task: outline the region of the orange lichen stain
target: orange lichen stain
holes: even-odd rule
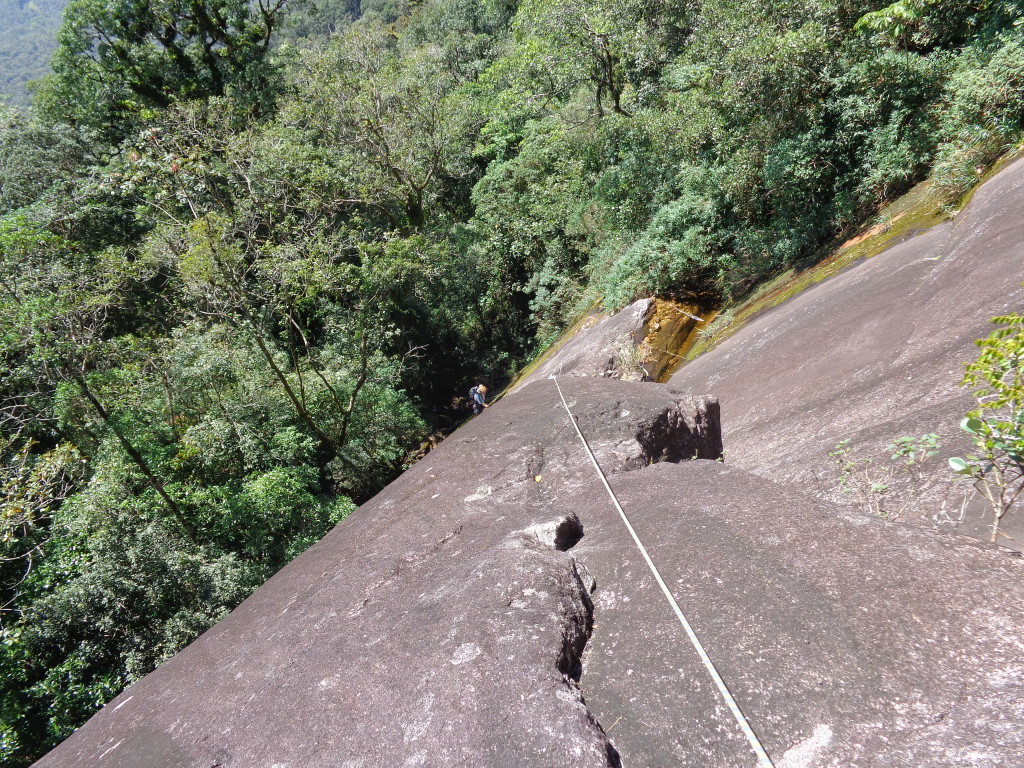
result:
[[[839,248],[841,252],[868,240],[889,230],[894,224],[905,216],[907,212],[903,211],[886,223],[879,223],[872,226],[860,234],[844,242]]]
[[[663,383],[681,366],[687,353],[697,340],[699,331],[707,325],[713,314],[695,304],[683,303],[655,297],[654,307],[647,321],[646,332],[641,347],[644,353],[644,368],[653,381]]]

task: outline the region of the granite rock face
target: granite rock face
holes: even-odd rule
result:
[[[755,764],[752,754],[614,509],[576,436],[553,381],[542,379],[484,412],[281,572],[223,621],[169,662],[122,694],[38,765],[42,768],[419,766],[616,766],[728,768]],[[1024,752],[1024,578],[1024,561],[981,543],[872,519],[713,460],[664,462],[663,458],[713,457],[719,449],[716,401],[656,385],[568,377],[558,383],[638,534],[778,768],[992,768],[1014,764]]]
[[[578,690],[581,658],[592,631],[594,578],[572,552],[585,533],[590,510],[571,500],[549,504],[551,488],[595,482],[552,381],[542,381],[486,411],[274,577],[229,616],[177,656],[123,693],[38,765],[167,768],[182,766],[289,766],[295,768],[375,766],[616,766],[619,758]],[[567,394],[603,465],[612,474],[679,457],[721,455],[720,428],[714,399],[683,396],[654,385],[637,389],[621,382],[579,379]]]
[[[1019,607],[1024,599],[1024,560],[962,536],[946,536],[855,514],[719,462],[695,461],[677,465],[659,464],[614,477],[612,484],[631,522],[777,768],[994,768],[1019,764],[1024,745],[1024,623]],[[755,758],[622,525],[611,514],[584,521],[587,534],[574,551],[596,577],[594,636],[584,658],[583,690],[592,713],[606,728],[625,766],[724,768],[756,765]]]
[[[956,219],[913,238],[807,290],[756,319],[712,351],[687,365],[670,380],[682,390],[714,393],[722,402],[724,438],[728,463],[777,480],[812,488],[818,479],[834,475],[828,454],[840,440],[849,439],[856,453],[886,460],[885,445],[897,437],[940,433],[948,456],[971,452],[969,441],[958,425],[965,412],[975,406],[969,391],[960,386],[965,363],[978,357],[974,341],[992,332],[991,317],[1024,307],[1024,160],[1018,160],[982,186]],[[1007,533],[1024,542],[1024,514],[1006,518]],[[966,528],[981,538],[987,535],[979,506]]]
[[[494,405],[339,526],[186,650],[118,697],[38,765],[43,768],[412,766],[681,766],[719,768],[754,765],[753,756],[615,511],[570,423],[552,380],[539,381]],[[713,460],[664,462],[660,458],[717,452],[716,401],[685,396],[665,386],[567,377],[560,386],[638,534],[778,768],[993,768],[1015,764],[1024,749],[1024,625],[1024,561],[981,543],[872,519]]]

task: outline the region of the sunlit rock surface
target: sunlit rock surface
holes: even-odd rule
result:
[[[189,648],[111,703],[39,766],[468,766],[753,766],[752,755],[610,503],[571,426],[552,380],[542,380],[496,404],[356,513]],[[1005,766],[1024,753],[1024,649],[1020,606],[1024,600],[1024,562],[978,542],[870,519],[709,459],[718,452],[717,403],[656,385],[567,377],[560,385],[642,540],[778,767]],[[704,460],[658,463],[696,455]]]
[[[888,522],[811,497],[806,477],[820,453],[848,434],[861,443],[931,429],[937,417],[954,417],[970,402],[955,384],[990,316],[1021,305],[1021,163],[988,184],[956,224],[916,238],[772,311],[664,386],[608,380],[603,340],[596,359],[576,361],[597,376],[557,379],[641,539],[778,768],[992,768],[1018,765],[1024,750],[1024,559],[971,539]],[[548,371],[476,418],[287,568],[189,648],[116,699],[40,764],[44,768],[412,766],[678,766],[724,768],[755,765],[754,757],[615,511],[576,436]],[[717,401],[704,393],[723,397],[726,463],[712,461],[722,449]]]
[[[818,501],[725,464],[697,460],[678,465],[662,464],[617,476],[612,484],[655,563],[778,768],[943,768],[1017,765],[1024,748],[1024,620],[1022,613],[1024,562],[971,539],[880,521]],[[586,534],[574,552],[596,578],[594,636],[584,657],[583,691],[591,711],[608,732],[625,766],[753,767],[754,756],[625,530],[611,511],[583,520]]]
[[[952,221],[911,239],[804,292],[754,320],[721,345],[686,366],[670,380],[681,389],[713,393],[721,400],[726,460],[730,465],[811,489],[834,476],[828,454],[840,440],[850,438],[856,453],[886,460],[885,446],[895,438],[938,432],[947,446],[946,455],[970,451],[969,442],[957,424],[974,403],[969,391],[959,386],[965,363],[978,357],[974,341],[990,334],[992,316],[1024,310],[1024,162],[1018,160],[980,188],[968,207]],[[1007,533],[1024,543],[1024,514],[1006,520]],[[983,538],[986,534],[980,506],[974,508],[967,529]]]
[[[592,630],[592,577],[572,553],[595,511],[574,492],[596,482],[552,382],[545,379],[483,413],[267,583],[232,614],[173,659],[113,701],[38,766],[287,766],[298,768],[353,766],[616,766],[618,758],[579,692],[580,658]],[[638,388],[617,381],[576,379],[569,394],[583,429],[593,438],[595,453],[609,472],[625,472],[660,461],[721,455],[717,402],[675,394],[656,384]]]

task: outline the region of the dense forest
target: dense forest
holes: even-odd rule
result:
[[[6,98],[9,103],[26,106],[30,100],[26,87],[29,82],[42,77],[49,71],[47,64],[57,46],[56,33],[61,21],[61,13],[68,0],[0,0],[0,99]]]
[[[952,205],[992,160],[1020,141],[1024,116],[1024,0],[389,0],[307,3],[296,0],[72,0],[65,12],[50,75],[39,84],[31,112],[0,106],[0,761],[12,767],[31,763],[130,683],[179,650],[403,469],[458,412],[452,404],[476,380],[498,385],[595,300],[615,308],[645,294],[684,298],[710,305],[733,300],[782,269],[810,262],[889,200],[929,174]]]

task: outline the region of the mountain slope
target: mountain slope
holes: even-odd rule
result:
[[[12,103],[24,106],[29,102],[25,86],[29,81],[43,76],[49,71],[48,62],[57,46],[56,33],[61,21],[61,15],[68,0],[0,0],[0,95],[6,95]]]
[[[215,764],[231,765],[688,766],[704,768],[754,764],[752,755],[629,538],[576,437],[554,382],[538,378],[477,417],[258,590],[248,601],[174,659],[126,691],[41,762],[39,767]],[[1024,668],[1019,665],[1024,561],[976,541],[887,522],[809,496],[803,483],[784,485],[746,471],[752,450],[729,462],[732,426],[725,429],[727,464],[710,461],[720,450],[717,401],[691,395],[685,369],[670,386],[566,376],[561,383],[567,402],[658,568],[778,768],[995,767],[1012,763],[1024,749],[1024,733],[1005,724],[1024,720]],[[901,306],[904,321],[925,321],[964,286],[985,273],[1003,291],[1018,278],[1021,233],[1016,222],[1022,165],[1018,163],[984,187],[966,215],[906,246],[955,242],[942,259],[949,280],[909,270],[921,260],[896,249],[844,275],[857,285],[879,270],[893,287],[889,294],[837,290],[838,279],[807,294],[828,307],[827,317],[872,317],[869,298]],[[947,348],[960,355],[985,317],[1020,295],[997,293],[961,304],[929,333],[934,343],[903,346],[906,336],[849,340],[865,357],[877,356],[882,394],[904,374],[897,362],[910,349],[929,359]],[[756,386],[778,375],[771,366],[715,380],[740,424],[785,424]],[[732,344],[718,348],[719,365],[755,364],[764,334],[755,323]],[[839,373],[858,358],[840,343],[823,343],[810,365]],[[922,411],[918,402],[896,400],[887,418],[904,428]],[[775,475],[815,444],[795,433]],[[812,313],[797,299],[767,317],[786,317]],[[930,289],[918,304],[901,297],[922,285]],[[797,371],[779,346],[773,359]]]

